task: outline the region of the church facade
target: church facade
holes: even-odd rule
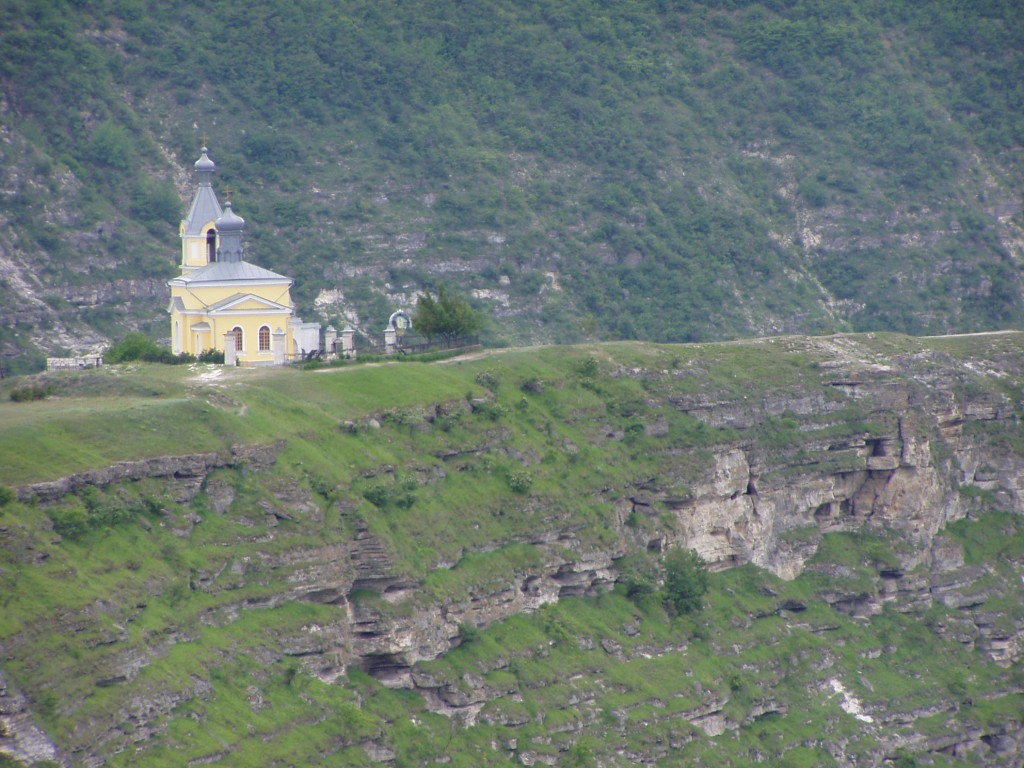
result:
[[[225,352],[226,364],[279,365],[320,349],[320,326],[316,323],[304,323],[295,316],[290,296],[292,279],[246,261],[243,248],[244,219],[233,212],[229,200],[222,209],[211,184],[215,166],[205,146],[195,168],[198,185],[187,216],[181,223],[181,274],[169,281],[172,350],[175,354],[186,353],[197,355],[211,349]]]

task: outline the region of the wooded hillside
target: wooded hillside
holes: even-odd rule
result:
[[[1024,18],[1011,0],[983,2],[814,0],[807,2],[565,1],[555,2],[382,0],[327,3],[271,0],[147,3],[140,0],[11,0],[0,8],[0,111],[3,126],[0,255],[0,344],[10,367],[30,369],[42,350],[81,349],[136,328],[164,337],[166,288],[179,252],[175,230],[204,134],[218,165],[217,188],[231,187],[236,208],[248,221],[249,258],[297,278],[295,294],[304,317],[377,331],[390,312],[443,281],[470,295],[493,316],[492,341],[610,338],[685,341],[788,332],[882,329],[931,334],[1018,325],[1024,315],[1020,271],[1024,234],[1020,193],[1024,172]]]

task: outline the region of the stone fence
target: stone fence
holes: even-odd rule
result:
[[[47,371],[79,370],[86,368],[97,368],[101,366],[103,361],[101,355],[91,355],[93,356],[59,358],[55,357],[46,359]]]

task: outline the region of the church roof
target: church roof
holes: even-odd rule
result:
[[[270,282],[284,282],[291,283],[291,278],[279,274],[272,271],[244,261],[235,262],[216,262],[193,272],[181,276],[171,281],[193,285],[204,283],[265,281]]]
[[[197,191],[188,214],[183,223],[184,227],[184,234],[196,236],[204,234],[203,227],[207,224],[215,221],[222,216],[222,209],[211,186],[200,186]]]
[[[199,185],[188,214],[183,223],[183,234],[195,236],[204,234],[203,226],[220,218],[222,214],[222,210],[212,186],[211,181],[215,166],[214,162],[207,156],[207,148],[203,146],[201,158],[194,164]]]

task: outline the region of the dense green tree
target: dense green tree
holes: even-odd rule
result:
[[[149,227],[172,224],[176,224],[181,214],[181,201],[173,185],[163,180],[146,177],[142,177],[138,182],[133,192],[131,204],[131,211],[137,218]]]
[[[703,606],[703,597],[707,593],[709,584],[707,567],[703,559],[695,550],[676,549],[671,551],[665,558],[665,579],[664,586],[667,605],[677,614],[682,615],[700,611]]]
[[[448,344],[460,338],[470,336],[481,329],[482,319],[465,298],[448,294],[447,287],[443,284],[438,288],[436,300],[428,294],[418,295],[416,310],[412,320],[413,328],[431,340],[439,339]]]
[[[98,126],[92,135],[87,146],[89,158],[99,165],[123,171],[130,170],[136,161],[131,134],[122,126],[115,124],[112,120],[107,120]]]

